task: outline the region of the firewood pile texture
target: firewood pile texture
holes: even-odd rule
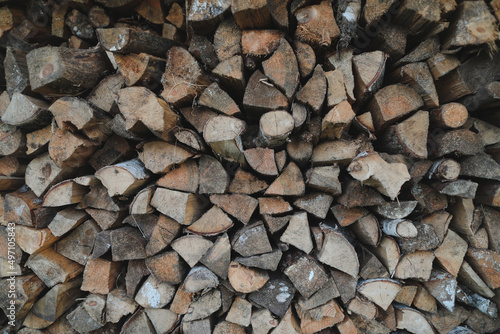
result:
[[[467,334],[500,333],[500,32],[500,0],[0,0],[0,308],[0,333],[45,334],[103,333],[144,334],[267,334],[390,334]]]

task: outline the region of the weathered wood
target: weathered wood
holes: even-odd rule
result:
[[[266,1],[262,0],[255,1],[241,0],[237,0],[232,2],[231,11],[235,20],[238,25],[242,30],[246,29],[261,28],[267,27],[271,22],[271,14],[268,6]]]
[[[48,105],[45,101],[21,94],[17,92],[13,94],[12,99],[9,105],[2,116],[2,121],[6,124],[32,130],[41,128],[49,124],[51,120],[50,114],[48,111]]]
[[[457,234],[451,230],[448,230],[442,243],[439,247],[435,252],[436,258],[443,268],[447,270],[454,277],[456,277],[462,265],[463,259],[467,251],[467,242],[464,240]]]
[[[301,41],[310,44],[316,48],[328,48],[340,35],[340,31],[335,20],[332,7],[327,1],[323,1],[319,5],[309,6],[298,10],[295,14],[298,24],[297,29],[295,33],[297,38]]]
[[[354,79],[356,84],[354,88],[354,95],[358,102],[364,102],[369,100],[381,87],[384,76],[387,57],[387,55],[380,51],[374,51],[360,54],[352,57],[352,60],[354,72]]]
[[[296,55],[299,68],[299,73],[300,71],[301,78],[309,77],[315,68],[316,62],[316,56],[313,49],[309,44],[296,40],[294,40],[293,45]]]
[[[57,242],[54,246],[54,250],[65,257],[82,265],[86,265],[87,262],[91,255],[97,235],[100,230],[97,224],[93,220],[88,220],[79,226],[67,236],[63,239]]]
[[[200,235],[211,236],[223,233],[225,232],[234,225],[232,219],[223,211],[217,206],[213,206],[213,207],[204,213],[201,217],[186,228],[188,232]]]
[[[224,114],[228,116],[237,116],[241,115],[241,111],[235,101],[216,83],[213,83],[205,89],[198,100],[198,104],[212,109],[220,113]]]
[[[299,70],[297,60],[292,48],[288,42],[284,39],[281,39],[279,46],[271,57],[262,62],[264,73],[275,85],[279,89],[284,93],[286,97],[290,100],[297,89],[299,81]]]
[[[322,121],[321,138],[324,139],[329,139],[331,140],[341,138],[343,131],[347,131],[352,120],[354,119],[355,115],[350,104],[346,101],[343,101],[333,107],[325,116]]]
[[[304,194],[305,190],[305,185],[303,179],[302,174],[300,170],[294,162],[290,162],[280,175],[269,187],[265,192],[265,196],[266,195],[282,196],[295,195],[295,196]]]
[[[77,95],[95,86],[109,69],[109,64],[106,60],[104,52],[100,47],[79,50],[60,47],[54,47],[48,46],[33,50],[27,54],[27,63],[30,76],[31,89],[35,92],[52,96]],[[65,84],[68,82],[72,84]]]
[[[189,225],[200,217],[206,206],[205,199],[198,195],[180,192],[158,187],[151,200],[151,206],[155,207],[160,212],[172,218],[181,224],[185,225]],[[169,202],[169,205],[165,204]]]
[[[245,91],[243,102],[244,109],[251,117],[256,118],[268,111],[273,110],[287,110],[289,105],[288,99],[275,87],[267,81],[269,79],[257,69],[249,79]]]
[[[247,127],[246,123],[243,121],[234,117],[226,116],[220,116],[214,117],[207,121],[203,129],[203,135],[206,142],[219,157],[226,160],[241,163],[245,163],[245,158],[243,154],[243,148],[241,136]]]
[[[63,180],[75,172],[72,168],[64,167],[59,167],[51,158],[48,154],[42,154],[30,161],[26,169],[26,183],[36,195],[40,196],[53,185]]]

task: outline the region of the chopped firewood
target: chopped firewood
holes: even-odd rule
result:
[[[40,299],[33,305],[23,324],[30,328],[42,329],[47,327],[53,323],[70,308],[72,307],[77,300],[83,293],[80,289],[80,286],[82,281],[79,277],[66,283],[59,284],[53,287]]]
[[[161,281],[157,279],[152,275],[150,275],[138,291],[135,297],[135,301],[141,306],[145,308],[162,308],[169,303],[172,299],[175,293],[175,288],[171,285],[167,283]]]
[[[262,63],[264,73],[285,95],[289,99],[291,99],[297,88],[299,81],[299,70],[297,60],[292,48],[288,42],[284,39],[281,39],[280,44],[273,55]]]
[[[82,265],[85,265],[90,257],[97,235],[100,230],[97,224],[91,220],[87,220],[73,231],[66,237],[55,244],[54,249],[56,252]]]
[[[458,128],[465,124],[466,120],[467,122],[468,114],[467,110],[462,104],[456,103],[450,103],[442,105],[438,108],[431,111],[430,116],[430,120],[432,125],[437,127],[444,128]]]
[[[267,334],[270,330],[278,325],[278,321],[273,318],[269,310],[265,309],[260,309],[253,312],[251,316],[251,322],[252,328],[255,334]]]
[[[66,95],[77,95],[95,86],[104,75],[105,71],[109,69],[105,56],[104,51],[99,47],[78,50],[61,47],[52,47],[48,46],[33,50],[27,54],[27,63],[30,76],[31,89],[36,92],[47,95],[55,96]],[[72,83],[67,86],[67,82]]]
[[[385,218],[390,219],[401,219],[406,217],[411,214],[416,207],[418,203],[415,201],[400,201],[396,202],[388,202],[387,204],[381,205],[375,207],[375,211],[380,215],[381,215]]]
[[[471,266],[491,289],[495,289],[500,286],[500,278],[499,271],[496,264],[500,256],[497,252],[485,249],[480,249],[469,247],[466,254],[466,259]]]
[[[220,290],[214,289],[201,296],[200,298],[196,300],[191,303],[190,308],[192,312],[185,315],[183,319],[185,321],[191,321],[200,319],[205,318],[209,316],[218,310],[221,306],[221,295]]]
[[[463,259],[467,251],[467,243],[457,234],[449,229],[442,243],[439,247],[435,252],[436,258],[443,268],[447,270],[454,277],[456,277],[459,271],[462,264]]]
[[[309,77],[315,68],[316,64],[316,56],[313,49],[309,44],[302,42],[298,40],[294,40],[293,45],[296,55],[299,68],[299,71],[301,78]]]
[[[398,81],[409,85],[421,96],[424,101],[424,106],[426,109],[439,107],[439,101],[435,86],[434,85],[433,78],[426,62],[416,62],[403,66],[391,74],[393,78],[395,77],[399,79]]]
[[[477,192],[476,200],[481,203],[499,208],[500,208],[500,183],[496,182],[487,184],[485,183],[480,183]]]
[[[384,233],[391,236],[402,238],[412,238],[417,236],[418,232],[416,228],[411,221],[404,219],[386,219],[382,221],[382,228]]]
[[[401,187],[406,181],[410,180],[410,176],[405,165],[398,163],[394,163],[390,164],[386,162],[376,153],[366,153],[360,155],[353,160],[349,166],[349,173],[356,179],[364,182],[364,184],[374,187],[383,194],[388,196],[393,200],[398,194]],[[397,176],[399,180],[395,180]]]
[[[300,209],[304,210],[318,218],[325,219],[333,201],[333,197],[327,194],[321,193],[311,193],[311,194],[298,198],[293,204]]]
[[[296,96],[297,101],[302,103],[310,108],[317,114],[319,114],[323,105],[325,99],[327,88],[327,83],[324,71],[320,65],[317,65],[314,70],[312,77],[308,81],[299,91]]]
[[[75,167],[79,167],[87,163],[90,156],[94,153],[97,148],[98,144],[96,141],[88,139],[81,135],[57,128],[50,140],[48,149],[50,157],[56,165],[62,168],[69,167],[73,168]]]
[[[21,127],[28,130],[33,130],[41,128],[49,124],[51,119],[50,114],[48,111],[48,104],[44,101],[16,92],[13,94],[12,99],[1,118],[2,122],[9,125]]]
[[[322,121],[321,138],[324,139],[331,139],[329,140],[337,139],[341,137],[343,132],[348,128],[355,115],[352,109],[350,104],[346,101],[342,101],[330,110],[325,116]]]
[[[466,45],[479,45],[485,43],[492,43],[497,39],[498,29],[495,18],[491,13],[487,5],[483,0],[478,2],[468,2],[460,3],[456,12],[457,17],[455,21],[453,21],[447,33],[446,38],[443,43],[443,49],[447,49],[454,48]]]
[[[252,306],[249,302],[244,299],[240,297],[236,297],[226,317],[226,320],[244,327],[248,327],[251,321],[252,311],[251,313]]]
[[[288,277],[295,287],[304,298],[309,298],[321,288],[328,280],[326,272],[319,263],[310,257],[304,256],[300,256],[290,265],[284,270],[284,274]]]
[[[131,227],[123,227],[111,231],[111,246],[113,261],[119,261],[137,259],[142,259],[146,257],[145,247],[146,243],[146,240],[139,230]]]
[[[291,217],[289,215],[281,217],[279,216],[275,216],[264,214],[263,213],[263,217],[269,231],[273,234],[283,229],[288,223]]]
[[[256,1],[240,0],[236,0],[232,2],[231,11],[235,20],[238,25],[242,30],[247,29],[260,28],[267,27],[271,21],[271,17],[269,8],[266,1],[260,0]]]
[[[455,291],[457,283],[455,279],[451,274],[442,271],[434,270],[433,271],[429,280],[423,283],[427,290],[435,297],[438,302],[451,312],[453,312],[454,307],[455,303]]]
[[[228,195],[211,195],[210,200],[213,204],[218,206],[226,212],[232,216],[236,218],[245,224],[249,222],[252,215],[256,208],[259,203],[259,201],[249,196],[242,194],[232,194]]]
[[[352,58],[354,72],[354,76],[356,84],[354,90],[354,94],[356,99],[363,102],[366,101],[374,95],[381,87],[384,76],[387,57],[387,55],[380,51],[376,51],[372,52],[369,52],[354,56]],[[382,97],[385,99],[388,97]]]
[[[174,250],[192,267],[197,263],[212,246],[213,242],[200,236],[194,235],[188,235],[175,240],[171,245]]]
[[[459,66],[460,62],[457,57],[451,54],[439,53],[426,60],[434,80],[437,80]]]
[[[272,278],[259,290],[251,293],[248,298],[253,304],[267,309],[272,313],[278,316],[283,317],[290,305],[296,291],[291,282],[283,276],[281,277]]]
[[[232,241],[232,247],[234,251],[245,257],[271,252],[272,248],[267,235],[263,222],[258,222],[247,225],[241,229],[237,231]]]
[[[381,235],[380,227],[376,218],[371,213],[361,218],[354,223],[350,225],[350,230],[353,231],[357,238],[367,245],[370,246],[377,246],[380,241]]]
[[[157,188],[151,200],[151,206],[155,207],[160,212],[172,218],[181,224],[185,225],[189,225],[200,217],[206,206],[205,199],[198,195],[180,192],[163,188]]]
[[[312,168],[306,172],[306,186],[314,189],[331,193],[333,195],[339,195],[341,192],[341,185],[338,179],[338,177],[340,170],[338,166],[334,165],[335,166],[330,166],[316,167]]]
[[[438,308],[437,305],[436,299],[432,296],[426,288],[420,284],[418,284],[417,287],[418,288],[417,292],[413,301],[413,306],[414,306],[420,310],[431,314],[436,313]]]
[[[343,101],[346,101],[347,99],[345,88],[343,73],[340,69],[332,71],[329,71],[324,74],[327,80],[326,101],[326,106],[329,108],[335,107],[335,106]]]
[[[271,54],[276,51],[280,44],[280,42],[284,35],[283,32],[276,30],[267,30],[244,30],[242,34],[241,41],[242,51],[243,55],[253,57],[262,57],[267,56]]]
[[[323,142],[314,148],[313,153],[311,158],[313,163],[321,166],[324,165],[331,165],[335,163],[343,165],[349,164],[356,156],[360,148],[362,143],[356,140],[352,140],[348,141],[344,140],[336,140],[332,141],[327,141]]]
[[[458,280],[469,288],[473,291],[482,295],[491,299],[495,294],[478,275],[469,264],[465,261],[463,261],[462,265],[458,274]]]
[[[228,18],[221,23],[216,30],[214,34],[214,47],[218,57],[221,63],[230,58],[236,55],[241,53],[241,41],[242,35],[241,31],[236,23],[233,18]],[[182,24],[182,20],[180,20],[179,24]]]
[[[396,84],[385,87],[375,94],[368,108],[370,109],[376,128],[379,130],[388,125],[394,122],[401,117],[423,106],[423,100],[414,89],[409,86],[401,84]]]
[[[407,279],[412,278],[426,281],[430,278],[432,267],[432,263],[435,257],[433,253],[429,251],[416,251],[402,256],[398,263],[394,273],[396,278],[403,279]]]
[[[282,251],[276,249],[271,252],[247,257],[238,257],[234,259],[234,261],[248,267],[253,267],[262,269],[267,270],[275,271],[277,268],[280,261],[282,257]]]
[[[268,148],[262,148],[258,147],[250,149],[244,151],[245,159],[246,161],[254,170],[263,175],[270,176],[274,176],[278,175],[278,170],[276,165],[275,156],[275,150]]]
[[[500,166],[492,157],[487,154],[482,153],[478,153],[478,154],[468,157],[461,161],[461,169],[460,174],[470,177],[487,179],[492,180],[500,181]]]
[[[31,255],[25,265],[30,268],[48,287],[52,287],[59,283],[64,283],[82,273],[83,267],[79,264],[57,253],[52,248],[48,248]]]
[[[288,109],[289,103],[286,97],[278,89],[268,82],[268,78],[261,73],[258,69],[250,78],[247,84],[243,101],[244,110],[254,118],[261,115],[270,110],[284,109],[284,110]],[[293,124],[293,117],[292,119],[292,126]]]
[[[150,175],[141,161],[137,159],[134,159],[114,165],[105,167],[99,170],[95,174],[96,176],[108,190],[109,196],[117,196],[115,195],[128,196],[134,194],[142,185],[148,181]]]
[[[293,209],[289,202],[285,201],[280,195],[276,197],[261,197],[258,199],[259,203],[259,213],[263,215],[277,215],[287,213],[293,210]]]
[[[177,291],[174,297],[170,306],[170,310],[175,313],[180,315],[185,314],[188,312],[189,306],[190,305],[194,295],[194,293],[190,293],[186,292],[183,288],[183,287],[182,283],[177,290]]]
[[[227,214],[218,207],[214,206],[203,214],[199,219],[194,222],[188,227],[187,226],[186,231],[196,234],[200,235],[211,236],[223,233],[233,226],[233,222],[231,218],[227,216]]]
[[[423,314],[415,310],[405,306],[397,307],[396,308],[397,328],[400,329],[407,330],[412,333],[433,334],[434,331],[429,323],[425,318]]]
[[[307,165],[312,155],[313,151],[313,144],[305,140],[299,136],[292,136],[288,141],[286,145],[286,152],[292,161],[293,161],[301,168]]]
[[[81,289],[93,293],[106,294],[110,292],[115,285],[121,270],[122,264],[118,262],[113,262],[102,259],[88,259],[83,276],[83,280]]]
[[[295,306],[298,315],[301,320],[301,329],[302,333],[315,333],[323,329],[330,327],[344,319],[344,314],[339,304],[335,300],[331,300],[331,301],[314,309],[309,310],[305,311],[301,309],[298,305]]]
[[[209,39],[204,36],[199,36],[197,35],[192,37],[191,42],[190,40],[189,50],[197,60],[203,64],[205,69],[209,69],[211,70],[215,68],[219,61],[216,54],[215,49],[212,43]]]
[[[265,283],[269,280],[269,276],[267,272],[260,269],[256,269],[248,268],[239,264],[235,262],[231,262],[229,266],[228,275],[229,281],[231,285],[236,291],[244,293],[249,293],[257,290],[264,286]],[[251,277],[251,280],[247,279]]]
[[[302,175],[300,170],[294,162],[290,162],[277,179],[266,189],[265,195],[278,196],[300,195],[304,194],[305,190],[305,186]]]
[[[185,279],[183,285],[183,289],[188,292],[193,293],[199,292],[205,289],[209,289],[217,287],[219,283],[217,276],[207,268],[202,266],[194,267],[190,270]]]
[[[220,277],[227,280],[228,270],[231,260],[231,248],[228,235],[224,234],[219,237],[201,259],[200,262],[206,266]]]
[[[146,263],[149,270],[159,281],[171,284],[179,284],[187,271],[185,264],[181,260],[178,253],[174,251],[167,251],[147,258]]]
[[[359,261],[354,248],[344,236],[331,228],[325,226],[323,230],[325,234],[324,237],[323,246],[317,256],[319,261],[348,274],[354,277],[359,273]]]
[[[397,302],[403,304],[407,306],[411,306],[413,302],[418,289],[418,286],[414,285],[403,285],[398,293],[394,299]]]
[[[430,213],[440,210],[446,209],[448,205],[447,197],[436,190],[425,184],[416,184],[411,190],[412,195],[427,212]]]
[[[223,90],[220,87],[217,83],[213,83],[205,89],[198,100],[198,104],[212,109],[220,113],[225,114],[229,116],[237,116],[241,114],[241,112],[238,106],[232,98]]]
[[[261,116],[259,123],[259,133],[265,146],[273,148],[283,145],[287,141],[289,136],[294,128],[294,124],[295,124],[293,116],[287,111],[277,110],[279,111],[271,111],[266,113]]]
[[[417,236],[412,238],[403,238],[399,239],[399,245],[403,254],[411,253],[417,250],[432,250],[436,248],[441,244],[432,226],[424,223],[413,223],[417,230]]]
[[[306,212],[298,212],[291,217],[287,228],[280,238],[280,241],[290,244],[306,253],[310,253],[313,249],[313,245],[310,233],[308,220]]]
[[[310,44],[314,47],[329,47],[340,35],[340,31],[336,23],[333,13],[333,9],[327,1],[323,1],[319,5],[309,6],[298,10],[295,14],[298,24],[297,29],[295,33],[297,38],[301,41]]]
[[[374,320],[378,312],[377,306],[372,302],[359,296],[355,296],[346,306],[347,311],[351,314],[354,313],[359,315],[369,320]]]
[[[226,160],[241,163],[245,163],[245,158],[243,154],[243,149],[241,135],[246,129],[247,126],[245,122],[234,117],[224,116],[220,116],[214,117],[207,121],[203,130],[203,135],[206,142],[219,157]]]
[[[278,325],[272,332],[272,333],[277,334],[297,334],[301,333],[301,329],[300,328],[299,323],[292,309],[292,307],[290,307],[282,318]]]

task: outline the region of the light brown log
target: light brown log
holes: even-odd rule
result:
[[[245,159],[243,153],[243,148],[241,136],[247,127],[246,123],[243,121],[234,117],[226,116],[221,115],[213,118],[208,121],[204,127],[203,134],[205,141],[220,158],[230,161],[242,163],[245,163]]]
[[[323,230],[325,234],[324,237],[323,246],[317,256],[319,261],[350,275],[356,277],[359,272],[359,261],[353,246],[351,244],[343,235],[331,228],[325,226]]]
[[[443,268],[447,270],[454,277],[456,277],[462,265],[463,259],[467,251],[467,242],[464,240],[457,234],[451,230],[448,230],[442,243],[439,247],[435,252],[436,258]]]
[[[87,219],[87,214],[82,210],[77,210],[71,207],[62,210],[57,213],[48,226],[51,231],[53,235],[58,237],[63,235],[69,231],[75,228],[82,223]]]
[[[430,116],[430,120],[432,125],[437,127],[444,128],[458,128],[465,124],[466,120],[467,122],[468,114],[467,110],[461,103],[450,103],[443,105],[438,108],[431,111]]]
[[[94,245],[97,235],[100,230],[97,224],[91,220],[87,220],[64,238],[56,243],[54,250],[65,257],[82,265],[86,265],[87,261],[91,256]]]
[[[327,88],[327,83],[324,71],[320,65],[317,65],[314,69],[313,75],[307,82],[298,92],[296,95],[296,99],[300,102],[312,109],[316,114],[319,114],[323,105],[325,99]]]
[[[427,280],[430,278],[432,267],[432,263],[435,257],[433,253],[429,251],[415,251],[415,252],[408,254],[402,256],[395,270],[395,277],[401,279],[406,279],[411,278],[423,280]]]
[[[341,137],[343,132],[348,129],[351,122],[354,119],[355,115],[350,104],[346,101],[342,101],[330,110],[325,116],[322,121],[321,138],[324,139],[331,139],[329,140],[337,139]]]
[[[267,77],[258,70],[256,70],[249,79],[245,91],[243,102],[243,108],[252,118],[256,118],[268,111],[273,110],[287,110],[289,105],[288,99],[275,87],[269,82]]]
[[[161,187],[187,192],[193,193],[197,192],[199,183],[199,169],[197,161],[192,159],[189,159],[174,168],[157,181],[157,185]]]
[[[291,99],[297,89],[299,81],[299,70],[297,60],[292,48],[288,42],[284,39],[281,39],[279,46],[271,57],[262,62],[264,73],[274,84],[279,89],[283,92],[288,99]]]
[[[434,332],[431,326],[422,314],[422,313],[408,307],[396,307],[397,329],[405,329],[413,333],[432,334]]]
[[[213,83],[205,89],[198,100],[198,104],[212,109],[222,114],[229,116],[237,116],[241,115],[241,111],[235,101],[216,83]]]
[[[265,146],[272,148],[278,147],[282,145],[288,141],[288,138],[294,128],[295,123],[293,117],[289,112],[281,110],[267,112],[260,117],[259,124],[259,133]]]
[[[231,285],[236,291],[244,293],[249,293],[257,290],[261,288],[269,279],[268,272],[258,269],[254,269],[245,267],[235,262],[231,262],[229,266],[228,274],[228,278]]]
[[[239,98],[243,96],[244,94],[246,83],[244,72],[243,60],[240,55],[236,55],[220,62],[212,72],[213,75],[220,80],[221,84],[232,93]],[[238,41],[238,47],[239,45],[239,39]]]
[[[311,158],[314,164],[320,166],[337,164],[344,165],[349,164],[356,156],[363,142],[356,140],[335,140],[333,141],[326,141],[318,145],[314,148],[312,157]]]
[[[233,179],[230,184],[229,188],[229,192],[234,193],[249,194],[253,194],[267,189],[268,185],[264,180],[260,180],[255,176],[239,167],[236,171]]]
[[[356,84],[354,90],[354,95],[357,100],[362,102],[367,101],[381,88],[384,75],[387,58],[386,54],[380,51],[374,51],[372,52],[366,52],[352,57],[352,61],[354,72],[354,79]]]
[[[233,226],[233,222],[231,218],[228,217],[226,213],[216,206],[214,206],[206,212],[197,220],[190,225],[186,230],[192,233],[200,235],[212,236],[218,234],[223,233]]]
[[[265,195],[285,196],[292,195],[302,195],[305,191],[305,186],[302,175],[299,169],[295,163],[290,162],[283,172],[280,175],[269,187],[266,191]]]
[[[307,7],[298,10],[295,14],[298,24],[296,32],[296,37],[301,41],[310,44],[314,47],[318,48],[321,47],[329,47],[340,35],[340,31],[333,15],[333,9],[327,1],[323,1],[321,4]]]

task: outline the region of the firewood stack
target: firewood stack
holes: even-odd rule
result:
[[[0,13],[2,67],[0,105],[0,236],[2,333],[273,333],[278,334],[309,333],[492,333],[500,330],[500,114],[499,1],[411,0],[266,0],[92,0],[2,2]],[[9,325],[9,277],[16,276],[15,327]]]

